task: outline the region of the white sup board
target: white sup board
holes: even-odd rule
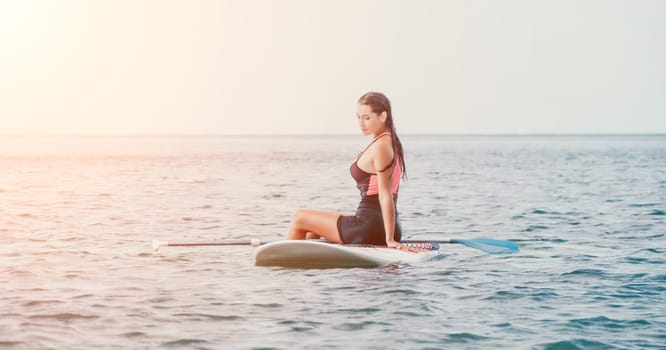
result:
[[[268,243],[257,248],[254,254],[256,266],[276,266],[302,268],[345,268],[360,267],[369,268],[382,266],[395,263],[416,263],[430,259],[438,254],[437,250],[427,251],[415,253],[383,247],[335,244],[314,240],[286,240]]]

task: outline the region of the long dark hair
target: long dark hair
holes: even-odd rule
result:
[[[390,130],[392,139],[392,144],[394,155],[398,157],[402,170],[403,179],[406,179],[406,165],[405,165],[403,148],[399,138],[396,132],[392,114],[390,101],[383,93],[377,92],[368,92],[359,98],[358,104],[367,105],[371,107],[373,113],[380,114],[385,111],[387,115],[386,124]]]

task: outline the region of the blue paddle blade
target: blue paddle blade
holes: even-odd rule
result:
[[[495,254],[501,254],[516,253],[520,250],[517,244],[511,241],[503,240],[499,240],[484,238],[473,238],[471,239],[451,239],[450,242],[453,243],[457,243],[483,251],[488,253]]]

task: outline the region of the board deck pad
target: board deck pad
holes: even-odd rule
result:
[[[276,266],[300,268],[352,268],[356,267],[371,268],[397,263],[416,263],[428,260],[438,254],[437,247],[429,251],[414,253],[390,248],[365,245],[349,245],[330,243],[317,240],[285,240],[268,243],[256,249],[254,256],[256,266]]]

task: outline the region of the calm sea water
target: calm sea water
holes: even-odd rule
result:
[[[530,136],[502,137],[404,136],[409,180],[402,185],[398,205],[406,237],[434,239],[484,237],[515,240],[522,249],[515,255],[490,255],[462,246],[446,245],[438,258],[418,266],[402,265],[376,269],[307,270],[253,267],[252,247],[163,248],[155,254],[150,247],[153,239],[176,241],[212,241],[233,238],[273,240],[283,236],[294,210],[301,207],[353,213],[359,196],[348,173],[349,162],[369,140],[360,137],[4,137],[0,138],[0,348],[17,349],[159,348],[242,349],[662,349],[666,348],[666,136]]]

